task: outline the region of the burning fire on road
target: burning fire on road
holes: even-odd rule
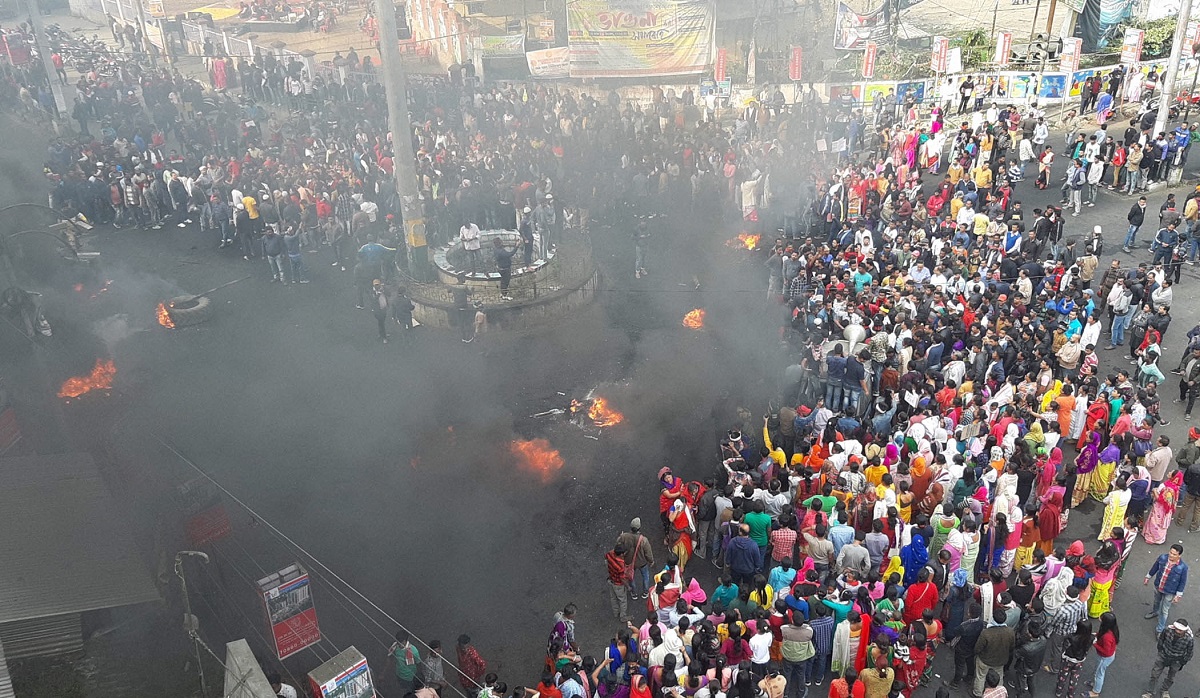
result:
[[[703,309],[694,309],[685,315],[682,322],[683,326],[695,330],[699,330],[704,328],[705,316],[707,312]]]
[[[624,414],[610,407],[604,397],[589,397],[581,401],[573,399],[570,408],[571,420],[582,424],[585,416],[595,427],[610,427],[620,423],[624,420]]]
[[[544,481],[548,481],[553,475],[563,467],[564,463],[563,459],[558,451],[552,447],[548,440],[543,438],[537,438],[529,440],[516,439],[510,443],[510,451],[515,458],[519,467],[532,473],[538,474]]]
[[[751,251],[756,250],[761,239],[761,235],[755,234],[742,233],[737,236],[737,238],[730,240],[725,244],[732,248],[743,248]]]
[[[175,324],[170,314],[169,310],[164,303],[159,303],[156,309],[157,322],[165,328],[175,328]]]
[[[107,390],[111,389],[116,372],[115,364],[111,359],[107,360],[97,359],[95,366],[90,374],[85,376],[78,376],[70,378],[63,383],[58,393],[59,398],[76,398],[95,390]]]

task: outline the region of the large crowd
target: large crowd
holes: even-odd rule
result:
[[[461,688],[481,698],[679,698],[907,697],[963,689],[972,696],[1077,695],[1092,657],[1087,690],[1098,697],[1122,641],[1113,602],[1123,578],[1154,586],[1153,635],[1124,618],[1125,633],[1157,643],[1146,695],[1160,698],[1193,655],[1193,630],[1174,610],[1188,585],[1183,543],[1172,544],[1149,569],[1124,573],[1135,545],[1165,545],[1170,529],[1200,528],[1200,429],[1178,443],[1162,433],[1161,389],[1171,371],[1189,419],[1200,388],[1200,327],[1170,332],[1178,360],[1164,358],[1175,284],[1200,249],[1200,197],[1168,198],[1156,212],[1142,195],[1121,224],[1126,251],[1158,213],[1147,262],[1102,266],[1102,230],[1070,232],[1066,216],[1094,203],[1100,186],[1134,195],[1184,161],[1194,135],[1185,125],[1158,135],[1135,119],[1118,135],[1108,119],[1124,76],[1110,76],[1101,125],[1072,110],[1056,126],[1067,132],[1060,154],[1051,142],[1049,116],[1033,101],[1016,102],[971,83],[952,119],[955,91],[927,106],[891,95],[861,109],[823,103],[810,87],[791,105],[769,89],[724,122],[711,97],[667,88],[640,102],[541,84],[485,84],[458,73],[423,87],[410,133],[431,244],[468,243],[480,227],[535,228],[543,238],[593,219],[622,220],[629,210],[740,219],[748,230],[779,234],[764,256],[767,295],[781,311],[780,338],[788,359],[777,396],[761,423],[740,423],[721,440],[712,476],[686,482],[667,468],[658,473],[660,529],[649,535],[636,517],[605,557],[612,612],[620,624],[604,657],[581,654],[571,605],[556,615],[539,684],[510,690],[464,636],[456,643]],[[81,72],[71,112],[82,136],[52,140],[45,161],[54,205],[99,225],[151,229],[194,226],[233,263],[263,259],[274,281],[306,283],[314,252],[339,271],[351,270],[359,304],[383,309],[403,298],[404,257],[384,96],[353,52],[336,58],[361,77],[331,85],[297,62],[208,56],[209,83],[129,59],[111,73]],[[396,681],[420,698],[447,687],[440,649],[399,633],[392,651]],[[0,100],[27,115],[54,109],[46,78],[34,68],[4,68]],[[1099,509],[1093,542],[1065,537],[1068,519]],[[689,572],[701,559],[716,565],[719,582],[706,590]],[[932,665],[936,654],[953,656],[952,680],[934,686]],[[1097,353],[1106,348],[1124,359],[1105,371]],[[1061,182],[1051,168],[1058,156],[1070,161]],[[1026,209],[1016,191],[1046,203]],[[633,273],[646,272],[640,251]]]

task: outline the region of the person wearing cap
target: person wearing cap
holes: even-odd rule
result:
[[[1171,606],[1178,603],[1182,598],[1187,582],[1188,564],[1182,560],[1184,549],[1182,543],[1174,543],[1168,552],[1160,555],[1145,576],[1143,584],[1148,586],[1153,581],[1154,603],[1151,611],[1143,617],[1148,620],[1157,617],[1156,633],[1161,634],[1166,626]]]
[[[631,599],[647,599],[649,595],[650,579],[650,569],[654,564],[654,556],[650,542],[641,532],[641,517],[634,517],[630,523],[630,530],[619,535],[614,547],[623,548],[625,556],[625,564],[633,571],[629,583],[629,593]]]
[[[1194,635],[1187,620],[1180,619],[1172,624],[1166,631],[1160,633],[1156,645],[1157,655],[1146,691],[1142,694],[1142,698],[1167,698],[1169,689],[1173,685],[1176,674],[1191,661],[1194,651]],[[1164,670],[1167,674],[1160,684]]]

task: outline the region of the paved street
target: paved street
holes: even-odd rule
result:
[[[771,394],[779,360],[775,330],[780,310],[765,301],[765,275],[742,254],[721,244],[740,229],[691,220],[650,255],[647,279],[635,280],[627,231],[600,229],[592,235],[604,278],[597,303],[568,318],[528,333],[490,335],[469,346],[440,331],[419,328],[409,340],[380,345],[371,315],[355,309],[349,273],[335,272],[323,253],[308,258],[315,277],[310,286],[271,285],[266,264],[243,262],[194,230],[102,231],[89,244],[103,255],[107,292],[59,286],[46,292],[55,338],[37,349],[5,335],[0,360],[21,407],[37,417],[26,432],[38,450],[77,448],[104,452],[147,542],[172,555],[179,519],[169,491],[196,474],[159,441],[165,441],[376,604],[426,639],[440,637],[447,647],[466,631],[510,686],[537,679],[553,612],[570,601],[580,605],[578,634],[587,652],[599,655],[614,625],[605,599],[603,551],[634,515],[653,522],[657,498],[653,474],[665,463],[686,479],[702,479],[713,471],[714,441],[742,405],[758,416]],[[212,645],[244,635],[267,656],[252,581],[298,558],[258,520],[228,501],[235,534],[195,584],[211,613],[200,611]],[[1138,540],[1114,606],[1123,626],[1122,645],[1104,695],[1139,696],[1154,657],[1152,621],[1141,621],[1151,597],[1139,579],[1159,551]],[[320,579],[315,598],[328,644],[284,663],[298,675],[318,664],[332,647],[358,646],[381,675],[391,676],[384,654],[392,626],[376,610],[364,615]],[[1129,265],[1150,257],[1144,248],[1129,256],[1120,251],[1130,199],[1104,191],[1096,205],[1068,221],[1068,237],[1103,225],[1106,257]],[[45,200],[38,166],[44,137],[32,133],[7,152],[0,201]],[[627,419],[592,440],[585,431],[554,418],[532,418],[596,386]],[[200,291],[249,275],[250,279],[213,294],[214,316],[205,325],[170,331],[155,324],[154,304],[171,296]],[[65,406],[52,392],[65,377],[87,373],[97,358],[112,356],[119,371],[112,396],[91,395]],[[1184,335],[1200,318],[1193,296],[1199,267],[1186,267],[1165,345],[1164,369],[1174,367]],[[564,456],[565,467],[547,478],[517,469],[507,445],[515,438],[546,437]],[[1081,538],[1093,549],[1100,509],[1091,503],[1072,516],[1066,541]],[[1162,431],[1180,443],[1188,427],[1168,385],[1164,410],[1173,423]],[[1055,188],[1038,194],[1029,180],[1017,188],[1027,211],[1057,199]],[[709,312],[703,332],[681,327],[683,313],[700,306]],[[715,569],[702,559],[688,569],[711,589]],[[1193,592],[1174,614],[1200,623]],[[1174,695],[1195,695],[1196,672],[1183,674]],[[1117,352],[1100,352],[1105,370],[1122,364]],[[1186,560],[1196,563],[1200,537],[1190,536]],[[1155,212],[1166,193],[1152,193],[1149,208]],[[689,289],[693,271],[703,279],[700,292]],[[399,697],[394,684],[384,680],[382,694]],[[948,677],[944,650],[937,673]],[[6,128],[29,133],[2,116]],[[1154,235],[1150,216],[1142,239]]]

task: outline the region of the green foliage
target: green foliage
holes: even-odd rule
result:
[[[1169,56],[1177,24],[1177,17],[1171,16],[1148,22],[1144,21],[1132,22],[1128,25],[1145,31],[1141,59],[1145,60]],[[1122,29],[1115,33],[1115,40],[1119,43],[1124,33]]]
[[[950,37],[950,46],[962,48],[963,69],[970,71],[991,61],[994,55],[995,44],[991,36],[985,31],[981,29],[973,29]]]

